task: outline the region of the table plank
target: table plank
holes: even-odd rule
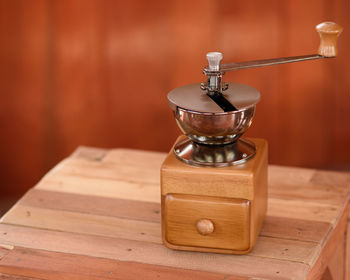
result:
[[[18,204],[2,218],[1,223],[6,224],[19,225],[36,228],[49,229],[53,230],[95,235],[101,236],[122,238],[126,239],[150,242],[161,244],[161,235],[159,223],[155,223],[114,217],[97,215],[66,211],[62,211],[26,206]]]
[[[269,198],[269,202],[268,206],[267,215],[276,217],[293,218],[305,220],[323,222],[327,222],[333,224],[335,223],[341,213],[340,213],[343,208],[343,205],[336,206],[314,202],[306,202],[295,200],[277,199],[273,198]]]
[[[21,276],[11,275],[0,273],[0,280],[46,280],[42,278],[36,278]]]
[[[139,280],[141,274],[143,279],[147,280],[154,279],[165,279],[170,280],[181,279],[188,280],[192,279],[215,280],[220,280],[224,279],[231,280],[244,280],[250,278],[244,277],[233,276],[222,274],[182,269],[161,266],[141,264],[142,263],[128,262],[99,258],[95,258],[74,254],[61,253],[17,247],[0,262],[0,269],[3,273],[15,275],[23,277],[32,277],[50,280],[64,279],[77,280],[84,279],[88,280],[111,279]]]
[[[293,182],[289,184],[285,182],[279,183],[269,183],[269,197],[272,198],[294,200],[309,202],[319,203],[337,206],[342,204],[346,201],[348,192],[348,188],[343,187],[334,185],[334,186],[312,183],[311,182],[300,184],[296,184]]]
[[[34,228],[0,224],[0,243],[9,244],[22,247],[65,253],[78,254],[87,256],[150,264],[217,273],[269,279],[273,276],[288,279],[303,279],[309,269],[307,264],[274,259],[257,257],[250,255],[240,256],[169,250],[163,245],[153,243],[106,237],[39,229]]]
[[[265,236],[282,238],[294,240],[307,241],[315,242],[320,243],[324,240],[332,229],[332,224],[325,222],[310,221],[306,220],[291,218],[268,216],[266,216],[260,235],[261,236]]]
[[[128,219],[132,219],[160,223],[160,204],[158,203],[147,202],[132,200],[104,197],[100,197],[88,195],[76,194],[61,192],[41,190],[42,189],[31,189],[21,199],[17,204],[41,208],[60,210],[107,216],[118,217]]]
[[[278,184],[289,182],[291,184],[299,185],[300,184],[304,184],[310,182],[313,177],[315,174],[316,170],[314,169],[295,167],[289,167],[273,165],[269,165],[268,174],[268,178],[269,184],[273,185]]]
[[[62,192],[87,195],[99,197],[116,198],[131,200],[150,202],[160,202],[160,197],[159,184],[153,184],[134,182],[126,179],[122,180],[112,179],[104,179],[91,177],[77,176],[59,173],[53,173],[48,177],[44,178],[35,188],[37,189]],[[114,172],[118,172],[117,168]]]

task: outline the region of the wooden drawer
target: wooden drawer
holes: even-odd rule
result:
[[[250,223],[250,204],[249,200],[244,199],[226,198],[203,196],[179,194],[167,194],[164,201],[165,207],[164,219],[166,224],[165,238],[168,243],[175,245],[201,247],[222,249],[243,250],[249,249],[250,245],[249,235]]]

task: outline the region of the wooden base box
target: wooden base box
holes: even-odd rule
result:
[[[180,250],[237,254],[247,254],[253,249],[267,210],[267,164],[268,153],[267,142],[262,139],[250,139],[257,147],[257,154],[245,163],[228,167],[198,167],[187,164],[176,158],[172,148],[161,167],[161,195],[162,217],[162,236],[163,242],[167,247]],[[180,136],[176,142],[180,141],[186,136]]]

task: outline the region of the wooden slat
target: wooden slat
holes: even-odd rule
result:
[[[310,202],[314,202],[331,205],[335,205],[335,206],[343,204],[348,198],[348,189],[340,186],[332,186],[314,183],[296,184],[292,181],[289,185],[288,182],[280,182],[274,184],[270,182],[269,187],[269,197],[276,198],[294,200]]]
[[[269,216],[281,217],[290,218],[298,218],[304,220],[317,221],[322,222],[326,222],[334,224],[338,217],[341,211],[341,206],[325,205],[325,204],[309,202],[305,202],[292,200],[269,198],[269,202],[267,214]]]
[[[45,280],[42,278],[36,278],[21,276],[11,275],[0,273],[0,280]]]
[[[26,206],[17,205],[1,219],[1,223],[17,225],[62,231],[103,236],[108,237],[113,237],[158,243],[159,245],[161,242],[161,231],[159,223],[155,223],[114,217],[65,211],[60,211],[48,209]]]
[[[315,169],[302,168],[296,167],[288,167],[273,165],[269,165],[268,174],[268,178],[269,184],[275,185],[273,184],[277,183],[289,182],[297,185],[300,184],[304,184],[309,182],[314,175],[316,171]]]
[[[287,260],[292,262],[296,262],[303,263],[311,265],[317,257],[321,251],[321,247],[318,243],[312,242],[304,242],[300,241],[283,239],[266,237],[259,237],[256,244],[254,250],[249,254],[256,256],[267,258],[272,258],[282,260]]]
[[[135,166],[146,168],[154,169],[160,167],[166,156],[166,153],[151,151],[140,150],[130,149],[110,149],[102,161],[120,165],[120,164],[128,166]]]
[[[328,171],[324,170],[320,171],[318,170],[313,176],[310,181],[314,184],[319,184],[332,187],[340,187],[346,189],[350,188],[350,173],[348,172],[342,172]]]
[[[160,180],[159,172],[161,163],[154,164],[142,164],[141,160],[146,160],[140,156],[140,162],[135,162],[133,165],[132,162],[126,163],[121,160],[116,162],[101,161],[91,161],[79,158],[68,158],[60,168],[56,170],[55,174],[75,175],[76,176],[116,180],[128,180],[136,183],[151,184],[159,184]],[[106,156],[108,156],[108,152]]]
[[[42,189],[81,194],[108,197],[113,197],[134,200],[156,202],[160,201],[159,188],[160,178],[159,169],[150,168],[150,165],[142,169],[137,166],[119,164],[104,162],[90,161],[82,159],[70,158],[62,162],[47,174],[39,183],[35,188]]]
[[[107,216],[123,218],[127,219],[140,220],[152,222],[160,222],[160,204],[158,203],[146,202],[113,198],[84,195],[51,191],[47,191],[38,189],[33,189],[28,192],[25,195],[19,202],[20,205],[30,206],[34,207],[67,211],[78,212],[82,213]]]
[[[94,161],[102,161],[108,151],[107,149],[98,148],[92,147],[80,146],[69,156],[72,158],[77,158],[89,160]]]
[[[260,234],[262,236],[266,236],[275,237],[294,240],[309,241],[320,243],[324,240],[329,232],[332,228],[332,224],[325,222],[321,222],[290,218],[267,216],[265,219],[262,230]]]
[[[156,265],[148,265],[139,263],[88,257],[75,254],[68,254],[23,248],[16,248],[0,262],[0,272],[19,276],[32,277],[49,280],[64,279],[74,280],[79,279],[95,280],[100,279],[114,279],[139,280],[141,274],[143,279],[147,280],[152,279],[165,279],[169,280],[182,279],[187,279],[220,280],[224,279],[231,280],[243,280],[249,278],[214,273],[180,269]]]
[[[160,202],[159,185],[152,184],[138,183],[127,181],[113,180],[109,180],[75,176],[50,174],[35,187],[36,189],[54,191],[62,192],[95,196],[100,197],[116,198],[150,202]]]
[[[309,267],[305,264],[275,259],[256,257],[251,255],[239,256],[178,251],[170,250],[159,244],[137,241],[72,233],[43,230],[10,225],[0,224],[0,243],[10,243],[17,246],[67,253],[76,254],[135,262],[168,266],[185,269],[199,270],[217,273],[230,274],[270,279],[271,276],[275,277],[286,278],[303,279]],[[3,233],[7,233],[5,239]]]

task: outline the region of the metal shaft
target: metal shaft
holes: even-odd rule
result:
[[[220,65],[220,69],[218,71],[214,71],[210,69],[207,67],[203,70],[205,74],[210,75],[214,75],[218,73],[219,73],[223,74],[229,71],[232,71],[242,69],[252,68],[259,67],[276,65],[281,64],[297,62],[316,59],[329,58],[318,54],[311,54],[313,55],[309,55],[290,57],[286,57],[269,59],[252,61],[237,63],[222,64]]]

